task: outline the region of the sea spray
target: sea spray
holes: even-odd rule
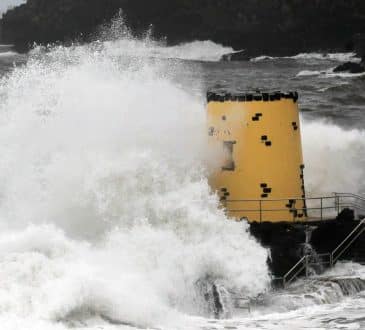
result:
[[[146,31],[141,38],[137,39],[133,37],[133,33],[125,23],[122,10],[116,17],[106,24],[101,27],[95,35],[94,39],[103,41],[103,46],[109,52],[107,53],[116,55],[120,54],[127,55],[134,57],[169,59],[174,59],[191,61],[214,62],[220,61],[223,55],[234,52],[233,48],[221,45],[209,40],[197,40],[174,45],[167,45],[166,40],[156,40],[152,38],[153,31],[153,27]]]
[[[217,196],[211,191],[207,182],[211,167],[207,150],[204,100],[193,96],[176,82],[181,73],[189,68],[179,63],[132,55],[129,50],[118,46],[119,41],[97,42],[85,46],[38,48],[33,51],[27,63],[15,69],[0,82],[0,215],[1,219],[0,256],[2,279],[0,283],[0,315],[15,315],[26,323],[51,322],[54,326],[76,320],[84,322],[95,317],[123,324],[149,326],[165,324],[185,314],[205,315],[207,303],[196,285],[207,277],[220,285],[250,298],[264,291],[268,285],[267,252],[247,232],[248,226],[228,219],[219,207]],[[148,51],[148,43],[133,39],[134,43]]]
[[[305,180],[308,196],[313,196],[330,195],[334,192],[342,192],[360,194],[365,194],[365,183],[365,131],[357,129],[345,129],[326,121],[312,121],[304,118],[303,125],[303,138],[304,160],[306,165],[305,174]]]

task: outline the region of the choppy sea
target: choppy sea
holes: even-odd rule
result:
[[[207,40],[169,47],[150,39],[137,39],[121,23],[109,33],[105,30],[100,39],[85,45],[36,47],[26,54],[18,54],[8,45],[0,47],[0,329],[167,329],[365,329],[365,266],[349,262],[338,263],[334,269],[314,279],[298,281],[285,290],[273,290],[270,286],[270,274],[266,262],[269,253],[248,234],[247,225],[227,220],[206,180],[215,163],[206,145],[205,110],[205,93],[209,88],[294,90],[299,91],[307,192],[312,196],[342,192],[365,193],[365,75],[335,74],[331,70],[343,61],[360,61],[352,53],[336,54],[307,53],[285,58],[260,57],[248,62],[219,62],[220,56],[233,50]],[[203,290],[214,281],[226,294],[224,319],[215,320]],[[233,308],[228,292],[234,292],[250,301],[249,309]]]

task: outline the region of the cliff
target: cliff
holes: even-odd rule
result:
[[[28,0],[26,4],[7,12],[2,19],[3,40],[20,44],[28,44],[35,41],[44,43],[48,42],[63,41],[74,38],[85,39],[100,24],[108,20],[121,8],[126,16],[128,24],[137,34],[145,30],[152,24],[156,37],[166,37],[169,43],[209,39],[239,49],[247,49],[250,55],[288,55],[300,52],[322,50],[327,51],[352,50],[354,46],[353,36],[357,33],[365,33],[365,1],[360,0],[191,0]]]
[[[120,0],[28,0],[26,4],[23,4],[8,11],[4,14],[1,21],[2,31],[2,40],[5,42],[14,43],[19,46],[30,45],[35,42],[39,43],[62,42],[72,39],[84,40],[88,35],[94,31],[96,27],[112,18],[120,7]]]

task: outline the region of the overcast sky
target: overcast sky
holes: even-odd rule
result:
[[[15,6],[21,3],[27,1],[25,0],[0,0],[0,15],[4,12],[11,6]]]

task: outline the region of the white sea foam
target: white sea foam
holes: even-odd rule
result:
[[[262,55],[264,56],[260,56],[250,59],[251,62],[257,62],[269,60],[277,59],[277,57],[268,56]]]
[[[201,41],[196,41],[184,43],[173,46],[167,46],[164,41],[156,41],[150,37],[151,33],[149,30],[144,37],[143,42],[132,37],[131,31],[126,27],[122,18],[117,16],[106,28],[104,26],[100,36],[103,41],[103,47],[112,55],[129,55],[135,57],[148,57],[166,59],[175,59],[197,61],[203,61],[214,62],[219,61],[224,54],[235,52],[232,48],[217,44],[209,40]]]
[[[348,61],[359,63],[361,60],[361,58],[356,57],[356,54],[352,52],[348,52],[346,53],[301,53],[293,56],[275,57],[267,56],[263,55],[255,58],[250,61],[254,61],[274,60],[281,59],[291,59],[303,61],[307,62],[316,61],[316,63],[321,60],[329,60],[339,62],[350,62]]]
[[[341,72],[335,72],[331,71],[327,73],[326,72],[326,77],[331,78],[335,77],[340,78],[356,78],[360,77],[365,76],[365,72],[359,73]]]
[[[209,40],[187,42],[173,46],[167,46],[165,41],[157,41],[151,38],[151,31],[146,32],[142,40],[138,40],[132,36],[132,32],[124,23],[122,11],[118,16],[105,26],[103,26],[99,34],[104,48],[111,55],[126,55],[145,58],[147,57],[163,59],[175,59],[195,61],[201,61],[214,62],[219,61],[224,54],[230,53],[234,52],[233,48],[221,45]]]
[[[317,76],[321,74],[321,71],[315,70],[302,70],[304,71],[300,71],[297,75],[297,77],[313,76]]]
[[[142,44],[134,39],[122,39],[117,41],[113,41],[110,45],[110,52],[116,55],[120,53],[123,54],[128,54],[134,56],[146,57],[146,56],[165,59],[175,59],[197,61],[214,62],[219,61],[224,54],[230,53],[234,52],[232,48],[223,46],[210,41],[197,41],[181,44],[174,46],[167,46],[160,42],[149,40]]]
[[[349,62],[347,61],[360,62],[361,60],[362,59],[356,57],[356,54],[351,52],[346,52],[348,53],[301,53],[294,56],[287,58],[306,60],[314,59],[319,60],[331,60],[341,62]]]
[[[339,80],[341,81],[337,81],[331,85],[326,87],[321,88],[317,91],[321,92],[325,92],[332,89],[337,88],[340,86],[343,86],[350,85],[350,81],[348,80]]]
[[[173,58],[189,60],[208,61],[219,61],[224,54],[231,53],[235,51],[230,47],[225,47],[221,45],[208,40],[209,41],[196,41],[175,46],[158,48],[151,53],[157,53],[157,56],[169,58]]]
[[[4,52],[0,52],[0,57],[12,57],[18,55],[18,53],[16,52],[11,51],[8,51]]]
[[[254,296],[265,290],[268,284],[267,253],[247,232],[247,225],[228,220],[218,206],[217,197],[211,193],[207,180],[210,165],[205,138],[206,133],[204,100],[192,96],[175,82],[186,66],[141,56],[131,56],[131,48],[120,47],[124,42],[148,53],[151,42],[134,40],[123,34],[121,39],[67,48],[61,46],[46,50],[39,47],[31,53],[27,64],[16,68],[0,81],[0,216],[1,220],[0,243],[0,322],[8,328],[61,329],[76,322],[100,324],[102,318],[142,326],[164,326],[172,320],[176,326],[182,314],[204,315],[206,303],[197,285],[201,280],[218,281],[227,288],[248,296]]]
[[[335,72],[333,71],[334,67],[329,69],[320,71],[316,70],[304,70],[299,72],[296,76],[297,77],[303,77],[318,76],[322,78],[356,78],[361,77],[365,75],[365,73],[359,73],[339,72]]]

